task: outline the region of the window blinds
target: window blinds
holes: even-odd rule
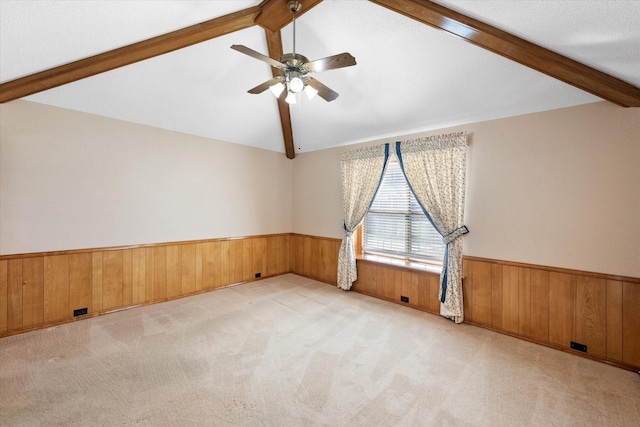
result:
[[[363,250],[367,253],[426,261],[443,262],[445,246],[440,235],[427,219],[410,189],[403,174],[397,159],[390,159],[377,194],[369,211],[365,217],[363,235]]]

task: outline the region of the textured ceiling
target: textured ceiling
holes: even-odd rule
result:
[[[336,101],[328,103],[319,98],[309,101],[304,98],[290,109],[296,152],[304,152],[379,138],[593,102],[601,99],[578,89],[365,0],[325,0],[297,20],[296,50],[312,60],[347,51],[357,58],[357,66],[315,74],[317,79],[341,94]],[[228,48],[239,43],[267,54],[265,32],[256,26],[192,46],[30,96],[28,100],[215,139],[285,152],[276,102],[269,92],[252,96],[245,91],[271,77],[268,65]],[[260,4],[260,0],[208,1],[0,1],[0,82],[4,82]],[[629,82],[640,87],[640,32],[637,28],[640,4],[636,1],[438,1],[444,5]],[[292,25],[281,30],[285,53],[292,50]]]

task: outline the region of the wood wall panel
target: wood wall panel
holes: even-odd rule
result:
[[[304,250],[305,246],[304,243],[305,237],[299,236],[296,243],[294,257],[295,257],[295,261],[294,265],[296,266],[296,271],[295,269],[296,274],[304,275]]]
[[[196,282],[195,287],[196,291],[200,291],[204,289],[203,286],[203,243],[199,243],[195,245],[195,269],[196,279],[195,277]]]
[[[290,238],[289,253],[290,263],[289,261],[290,271],[295,274],[299,274],[297,264],[296,255],[297,249],[299,245],[298,242],[299,236],[293,234]]]
[[[394,272],[394,277],[393,281],[394,285],[394,292],[392,298],[393,301],[401,301],[403,282],[403,278],[402,274],[405,272],[399,269],[395,269]]]
[[[23,259],[22,276],[23,274],[23,328],[30,328],[40,325],[44,322],[44,257],[37,257]]]
[[[8,330],[19,330],[23,328],[23,322],[22,318],[23,310],[23,297],[22,274],[22,259],[9,259],[7,266],[7,284],[8,294],[7,322]]]
[[[231,259],[230,252],[231,241],[221,241],[220,244],[220,266],[221,270],[220,277],[220,286],[225,286],[232,283],[231,278]],[[235,266],[234,269],[235,272]]]
[[[608,359],[616,361],[622,362],[623,348],[623,296],[622,291],[623,289],[621,281],[607,280],[607,292],[606,296],[607,302],[607,321],[606,325],[607,335],[607,351],[606,355]]]
[[[570,342],[574,340],[575,332],[575,303],[576,299],[575,282],[575,276],[563,273],[551,272],[549,282],[549,341],[564,347],[570,347]]]
[[[426,274],[418,274],[418,304],[421,309],[429,311],[430,309],[431,303],[430,280],[430,276]]]
[[[473,283],[478,285],[473,288],[473,306],[472,310],[474,315],[474,321],[480,324],[487,325],[491,325],[492,315],[492,286],[483,286],[483,284],[492,284],[492,266],[490,263],[482,262],[474,262],[473,264],[472,271]],[[463,263],[467,264],[471,263]]]
[[[530,273],[530,268],[519,268],[518,269],[518,322],[519,328],[518,332],[520,335],[528,337],[531,333],[531,296]]]
[[[519,272],[518,267],[512,266],[503,266],[502,271],[502,329],[514,333],[519,333]]]
[[[400,281],[396,283],[396,294],[395,296],[396,300],[401,300],[401,297],[404,296],[409,298],[409,304],[413,305],[416,298],[413,294],[412,289],[412,271],[402,271],[398,270],[395,274],[400,274]]]
[[[154,293],[155,289],[155,247],[144,248],[145,252],[145,302],[148,303],[153,302],[155,298]]]
[[[319,278],[319,260],[320,262],[319,244],[320,240],[312,237],[311,242],[311,258],[309,276],[317,281]]]
[[[161,246],[159,247],[155,247],[153,253],[153,301],[164,301],[167,297],[167,246]]]
[[[166,298],[171,299],[182,295],[182,245],[171,245],[166,247]]]
[[[251,276],[248,280],[255,278],[255,274],[259,273],[263,276],[268,277],[267,270],[267,238],[253,238],[253,252],[252,256],[253,260],[252,267],[252,272]]]
[[[181,245],[181,295],[187,295],[196,291],[196,244],[187,244],[185,245]]]
[[[390,300],[397,301],[395,298],[395,286],[396,282],[395,273],[395,269],[383,268],[379,271],[382,273],[382,281],[378,281],[378,294],[384,298]]]
[[[211,258],[207,258],[210,263],[208,272],[209,278],[213,280],[211,288],[215,289],[223,286],[222,276],[223,268],[221,257],[222,257],[222,241],[216,241],[212,243],[211,250],[210,254]],[[205,277],[203,275],[203,282],[205,281]],[[228,264],[226,267],[228,268]],[[203,267],[204,270],[204,264]]]
[[[91,253],[80,253],[78,254],[70,254],[68,259],[69,287],[68,316],[72,316],[73,310],[83,308],[87,308],[89,314],[92,310],[92,257]]]
[[[411,306],[419,308],[421,306],[420,302],[420,298],[419,285],[421,275],[413,272],[411,275],[410,301]]]
[[[338,263],[332,259],[332,242],[325,239],[319,240],[319,256],[318,254],[319,261],[319,265],[318,280],[327,283],[331,283],[332,271]]]
[[[265,270],[263,273],[263,277],[270,277],[278,274],[278,263],[277,259],[278,249],[278,240],[277,236],[271,236],[266,239],[265,259],[266,263]]]
[[[244,282],[252,280],[254,278],[253,263],[253,241],[256,239],[242,239],[243,246],[242,259],[242,274],[241,278],[239,282]]]
[[[358,265],[357,270],[358,278],[354,284],[354,289],[369,295],[377,295],[377,280],[378,282],[377,266],[373,264],[367,263],[363,263],[360,265]]]
[[[229,272],[227,280],[223,285],[238,283],[242,282],[243,276],[243,266],[244,246],[242,240],[233,240],[229,242],[228,258]]]
[[[531,324],[531,337],[543,341],[548,341],[549,337],[549,300],[548,296],[549,288],[549,272],[536,269],[532,269],[531,272]]]
[[[132,304],[136,305],[143,304],[146,300],[146,292],[147,288],[146,275],[146,252],[145,248],[137,248],[132,251]]]
[[[577,276],[576,281],[576,312],[575,341],[579,343],[587,345],[589,354],[606,357],[606,312],[607,308],[606,299],[607,292],[606,285],[606,280],[591,277]]]
[[[434,313],[440,313],[440,308],[441,302],[439,297],[440,285],[440,275],[429,275],[430,291],[430,311]]]
[[[291,271],[290,266],[290,248],[289,250],[291,237],[289,236],[277,236],[277,246],[276,244],[277,252],[277,274],[283,274]]]
[[[91,309],[93,313],[101,313],[103,310],[102,297],[103,299],[103,252],[93,252],[91,255],[92,259],[91,282],[91,290],[92,300]]]
[[[57,256],[50,256],[44,257],[44,292],[43,296],[44,304],[44,315],[43,322],[56,322],[72,316],[72,310],[69,310],[70,292],[69,255],[61,255]]]
[[[103,251],[102,292],[102,308],[106,311],[123,306],[123,251]]]
[[[6,332],[8,328],[8,295],[7,272],[7,260],[0,260],[0,334]]]
[[[122,267],[122,301],[121,306],[127,306],[132,305],[133,301],[133,249],[127,249],[122,251],[123,264]]]
[[[463,279],[462,283],[463,297],[463,311],[464,317],[470,321],[475,321],[473,310],[473,301],[474,297],[473,284],[473,274],[472,274],[474,263],[463,263],[463,269],[462,273]]]
[[[302,266],[302,274],[306,277],[313,278],[312,271],[312,263],[314,259],[312,251],[312,238],[308,237],[304,237],[303,239],[302,260],[301,258]]]
[[[337,266],[339,253],[341,245],[341,241],[334,241],[333,244],[333,252],[331,256],[331,258],[335,263],[335,267],[330,270],[332,274],[331,280],[329,283],[336,285],[337,285]]]
[[[203,289],[214,289],[221,286],[221,269],[220,265],[221,247],[221,242],[218,241],[214,242],[206,242],[202,244],[202,273]]]
[[[503,279],[502,265],[498,264],[492,263],[491,268],[492,273],[491,276],[491,284],[487,283],[479,283],[479,288],[491,286],[491,302],[492,306],[491,311],[491,326],[500,329],[502,328],[502,277]],[[468,260],[463,262],[469,262]]]
[[[623,298],[623,362],[640,368],[640,284],[637,283],[623,282],[622,290]]]

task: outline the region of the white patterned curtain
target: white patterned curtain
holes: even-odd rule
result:
[[[341,170],[343,194],[344,234],[338,257],[337,286],[344,290],[349,290],[357,277],[356,260],[353,233],[363,220],[372,203],[381,181],[389,153],[389,144],[385,144],[346,151],[341,154]]]
[[[445,257],[441,274],[440,298],[442,315],[452,319],[458,324],[464,320],[462,284],[462,235],[469,232],[464,223],[465,180],[466,174],[466,133],[457,133],[400,142],[396,144],[397,155],[406,178],[416,198],[427,216],[436,229],[443,237],[443,241],[446,245]]]

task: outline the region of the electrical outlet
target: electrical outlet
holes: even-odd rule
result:
[[[88,308],[84,307],[86,308],[75,309],[73,312],[73,316],[75,317],[84,315],[88,314]]]
[[[261,273],[255,273],[255,278],[260,278],[261,277]]]
[[[401,302],[408,303],[409,303],[409,297],[405,296],[401,296],[400,298]]]
[[[586,345],[571,341],[570,344],[570,348],[576,350],[587,353],[587,345]]]

